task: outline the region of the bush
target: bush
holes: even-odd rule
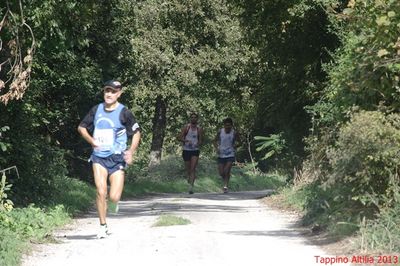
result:
[[[74,215],[86,211],[92,207],[96,196],[96,191],[95,187],[88,184],[82,181],[73,178],[69,178],[64,176],[59,176],[54,178],[54,193],[51,199],[48,200],[48,205],[51,206],[63,205],[70,215]]]
[[[19,265],[20,260],[21,252],[26,244],[21,241],[17,233],[13,232],[2,226],[0,226],[0,235],[2,236],[0,239],[0,265],[5,265],[10,266]]]
[[[351,188],[350,192],[352,199],[361,201],[364,204],[373,204],[378,207],[384,202],[382,196],[384,196],[390,201],[384,200],[390,203],[393,193],[389,181],[391,177],[398,176],[398,166],[400,162],[400,116],[396,114],[386,115],[377,111],[362,111],[351,116],[350,121],[341,128],[338,139],[335,146],[329,150],[328,156],[332,169],[328,180],[330,184],[338,183],[347,186]]]
[[[7,213],[0,213],[0,235],[2,236],[0,239],[0,265],[6,265],[13,266],[19,265],[21,253],[26,251],[28,241],[37,242],[44,242],[52,230],[64,224],[70,220],[69,216],[62,205],[57,206],[45,212],[43,209],[30,205],[29,207],[20,209],[21,208],[16,208]]]
[[[364,220],[361,225],[360,232],[360,248],[363,252],[368,253],[372,252],[377,253],[384,253],[389,254],[397,252],[400,252],[400,230],[399,226],[400,220],[400,208],[398,204],[390,208],[382,209],[378,216],[378,218],[374,220]]]
[[[360,231],[360,247],[363,252],[368,253],[372,252],[377,253],[385,253],[389,254],[397,252],[400,252],[400,230],[398,226],[400,222],[400,186],[396,182],[394,178],[391,178],[390,183],[393,193],[393,197],[390,199],[395,202],[389,207],[381,208],[380,212],[377,216],[377,219],[371,220],[362,220]]]

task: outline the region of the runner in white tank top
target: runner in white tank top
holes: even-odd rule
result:
[[[185,129],[186,136],[185,136],[183,144],[183,150],[188,151],[195,151],[199,150],[199,127],[196,125],[188,124]]]
[[[239,136],[237,132],[233,128],[233,122],[231,118],[227,118],[223,120],[224,127],[219,130],[214,140],[214,147],[216,148],[218,155],[218,168],[219,174],[223,180],[224,183],[223,192],[226,193],[228,192],[228,188],[230,177],[230,173],[232,165],[235,160],[235,147],[239,140]]]
[[[235,139],[235,135],[236,133],[234,129],[232,129],[228,132],[226,132],[225,128],[221,128],[219,132],[218,145],[218,158],[230,158],[230,157],[234,158],[235,156],[235,149],[234,145]]]
[[[202,128],[198,126],[197,121],[198,123],[198,115],[193,112],[190,116],[190,123],[183,128],[182,129],[179,138],[182,144],[182,156],[185,164],[185,168],[188,176],[189,190],[189,194],[193,194],[193,188],[196,177],[196,168],[198,163],[200,150],[199,149],[202,143],[203,132]]]

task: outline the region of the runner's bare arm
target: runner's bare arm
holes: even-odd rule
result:
[[[187,141],[185,139],[186,127],[183,127],[181,130],[181,131],[177,138],[179,142],[183,143],[184,145]]]
[[[78,131],[83,138],[93,147],[96,147],[97,146],[93,137],[91,136],[86,128],[81,126],[78,126]]]
[[[138,129],[138,131],[136,131],[132,137],[131,145],[130,145],[129,149],[124,152],[124,158],[125,162],[129,165],[133,163],[133,156],[139,145],[141,137],[141,133]]]

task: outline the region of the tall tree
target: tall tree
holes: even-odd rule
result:
[[[298,0],[294,1],[278,0],[247,1],[237,0],[231,0],[241,8],[241,21],[246,33],[248,42],[257,52],[251,66],[253,70],[250,86],[255,88],[254,96],[257,102],[257,111],[258,115],[255,119],[255,131],[257,135],[265,135],[282,132],[290,148],[289,160],[291,164],[298,164],[300,160],[294,160],[303,154],[303,139],[307,134],[312,122],[304,107],[314,104],[319,99],[327,76],[322,65],[332,59],[329,54],[337,45],[337,38],[329,29],[330,25],[327,14],[319,1]]]
[[[239,88],[231,87],[238,78],[235,67],[243,58],[237,58],[243,54],[240,47],[241,33],[237,19],[232,14],[226,1],[196,0],[187,1],[173,0],[166,1],[156,0],[150,0],[136,3],[129,1],[122,1],[124,6],[120,24],[122,28],[134,27],[129,36],[131,48],[125,51],[126,57],[130,57],[135,63],[135,69],[129,69],[128,73],[136,78],[132,87],[133,98],[145,105],[142,111],[147,112],[152,109],[152,136],[150,158],[150,165],[158,164],[161,158],[164,138],[168,127],[168,123],[178,126],[174,123],[185,121],[189,111],[201,112],[209,119],[216,118],[216,106],[222,98],[229,101],[231,91],[240,94]],[[132,17],[127,16],[123,13],[134,15]]]

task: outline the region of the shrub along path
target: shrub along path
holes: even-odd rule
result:
[[[84,217],[77,219],[69,227],[54,233],[58,243],[35,246],[33,254],[24,257],[23,266],[68,265],[165,265],[181,266],[206,265],[249,265],[249,263],[263,265],[324,265],[316,261],[316,257],[327,258],[327,254],[317,247],[310,244],[296,228],[296,217],[266,207],[260,200],[271,191],[235,192],[225,194],[216,193],[176,194],[162,194],[121,201],[119,214],[109,214],[108,223],[111,233],[106,239],[96,239],[98,220],[94,211]],[[191,224],[159,227],[153,226],[159,216],[165,214],[170,214],[190,220]]]

